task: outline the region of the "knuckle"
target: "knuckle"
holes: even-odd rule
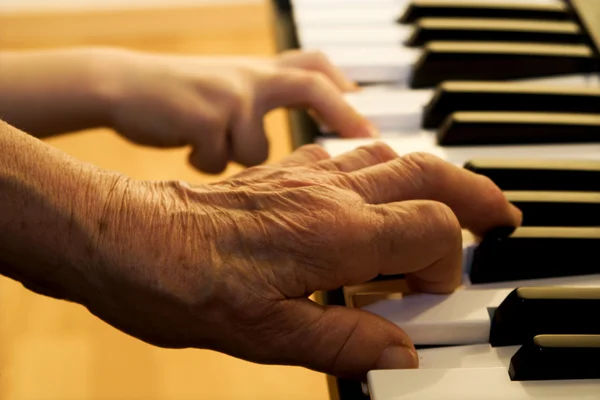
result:
[[[333,169],[324,171],[324,177],[326,182],[337,187],[343,188],[350,192],[354,195],[360,195],[364,192],[360,189],[364,186],[360,184],[364,182],[363,177],[355,177],[350,173],[343,171]]]
[[[226,123],[223,115],[216,110],[206,110],[203,114],[200,121],[197,122],[200,123],[194,126],[194,130],[201,129],[212,132],[213,135],[220,135]]]
[[[297,151],[305,154],[309,158],[313,161],[318,161],[323,160],[331,158],[329,154],[322,146],[315,144],[307,144],[309,145],[304,145],[300,147]]]
[[[271,179],[278,178],[282,175],[281,171],[274,168],[274,167],[267,165],[260,165],[254,166],[246,169],[236,176],[245,177],[251,176],[256,177],[267,179],[267,178]],[[243,185],[247,185],[247,182],[242,182]]]
[[[276,61],[279,64],[284,64],[284,65],[290,61],[290,60],[295,59],[302,55],[303,53],[301,50],[297,49],[289,49],[282,52],[277,56]]]
[[[329,65],[330,63],[329,59],[325,54],[325,53],[319,50],[314,50],[306,53],[309,58],[313,60],[314,64],[319,65]]]
[[[422,152],[415,152],[400,158],[399,163],[395,165],[401,175],[406,177],[409,180],[413,187],[419,189],[427,199],[438,190],[436,183],[440,181],[439,176],[443,169],[444,165],[441,159],[431,154]]]
[[[315,89],[315,88],[323,86],[327,84],[326,79],[322,73],[315,71],[298,71],[297,76],[299,85],[303,86],[306,90],[310,91]]]
[[[403,162],[412,168],[416,170],[426,174],[434,172],[439,169],[442,163],[441,159],[429,153],[423,152],[414,152],[402,157]]]
[[[365,230],[369,235],[369,243],[377,243],[381,240],[382,236],[390,235],[390,232],[386,228],[387,225],[386,218],[389,218],[389,215],[386,215],[374,207],[366,207],[366,211],[363,215],[362,224],[365,228],[370,228]]]
[[[249,91],[241,84],[235,84],[231,83],[229,89],[229,95],[227,99],[228,104],[231,110],[240,110],[245,109],[250,102],[249,96]]]
[[[443,241],[449,243],[454,244],[458,241],[462,241],[462,231],[461,225],[457,217],[451,208],[444,203],[432,201],[422,203],[419,214],[425,216],[426,223],[431,224],[435,226],[435,230]]]
[[[218,92],[221,93],[221,97],[217,98],[217,102],[221,102],[231,110],[237,110],[251,101],[253,84],[257,79],[258,75],[256,69],[252,67],[242,66],[235,71],[238,73],[236,79],[230,79],[218,78],[213,81],[213,85],[218,88]]]
[[[386,162],[390,160],[399,157],[390,146],[385,143],[381,142],[377,142],[370,145],[362,146],[357,149],[358,151],[366,154],[368,158],[380,162]]]
[[[229,105],[231,110],[239,111],[243,110],[247,110],[251,107],[251,102],[247,95],[241,91],[236,91],[232,92],[228,100]]]

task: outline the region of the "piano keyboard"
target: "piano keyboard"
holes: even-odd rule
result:
[[[343,139],[306,113],[291,112],[293,144],[319,143],[333,156],[381,139],[401,155],[425,151],[492,179],[524,214],[523,225],[516,229],[498,228],[477,241],[465,242],[463,285],[450,295],[397,292],[401,277],[385,277],[385,282],[371,282],[363,293],[360,285],[322,294],[324,304],[358,307],[381,316],[401,326],[418,346],[420,369],[369,371],[367,384],[338,378],[331,387],[332,398],[385,400],[430,399],[600,399],[600,255],[600,100],[600,23],[591,17],[600,14],[600,4],[591,0],[292,0],[290,12],[277,15],[285,47],[321,51],[351,79],[358,82],[361,90],[346,94],[346,100],[382,131],[379,139]]]
[[[522,400],[554,398],[598,399],[598,388],[595,380],[577,379],[578,375],[582,377],[598,377],[600,370],[592,368],[598,363],[591,358],[598,356],[600,335],[540,335],[534,340],[522,346],[491,347],[487,345],[455,346],[436,349],[427,349],[419,352],[420,366],[419,370],[405,371],[405,379],[399,380],[394,371],[375,371],[369,374],[369,383],[372,388],[371,393],[373,399],[446,399],[450,398],[463,399],[513,399]],[[536,357],[543,352],[545,345],[555,345],[547,349],[556,349],[558,354]],[[528,372],[541,373],[532,380],[527,376]],[[513,380],[524,381],[523,385],[515,385]],[[580,360],[587,360],[588,364],[576,362]],[[512,370],[511,374],[507,376],[506,370]]]

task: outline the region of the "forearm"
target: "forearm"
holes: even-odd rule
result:
[[[76,301],[87,291],[87,283],[94,280],[94,265],[99,256],[96,243],[102,229],[103,219],[106,213],[105,205],[123,178],[116,173],[104,172],[90,165],[82,163],[5,123],[0,120],[0,273],[17,280],[36,292]]]
[[[56,50],[17,52],[0,52],[0,117],[12,125],[38,137],[42,137],[77,130],[107,125],[110,123],[108,114],[111,98],[109,63],[101,50],[82,49]]]

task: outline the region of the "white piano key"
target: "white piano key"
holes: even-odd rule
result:
[[[490,315],[488,309],[497,308],[513,289],[522,286],[555,286],[600,287],[600,274],[592,275],[505,282],[495,283],[491,285],[471,285],[465,276],[463,287],[450,294],[413,294],[399,298],[380,300],[361,308],[380,316],[401,327],[416,345],[452,345],[483,344],[488,343],[491,325]]]
[[[477,344],[475,345],[453,346],[423,349],[419,349],[417,353],[419,360],[419,369],[435,369],[468,368],[503,367],[508,369],[512,356],[518,351],[521,346],[511,346],[493,347],[488,344]],[[363,383],[362,389],[363,393],[368,396],[369,392],[368,385]]]
[[[326,47],[361,47],[365,45],[383,45],[396,46],[400,47],[405,40],[410,36],[413,30],[412,26],[382,24],[382,26],[356,27],[343,27],[337,28],[323,27],[302,29],[297,32],[301,48],[319,49]]]
[[[469,160],[475,158],[510,158],[521,159],[526,158],[549,159],[563,159],[600,160],[600,144],[591,143],[585,144],[567,144],[484,146],[459,146],[443,147],[438,145],[434,132],[422,131],[418,133],[405,133],[394,131],[396,132],[382,132],[380,139],[347,139],[335,137],[327,137],[319,138],[315,141],[333,156],[339,155],[376,141],[383,141],[401,156],[415,152],[423,152],[432,154],[456,165],[462,166]]]
[[[351,93],[345,95],[346,101],[362,115],[370,121],[379,131],[418,132],[421,128],[421,123],[423,112],[423,107],[430,101],[433,94],[433,90],[404,90],[400,89],[388,90],[375,90],[367,88],[359,92]],[[329,132],[327,127],[321,127],[322,132]]]
[[[434,369],[465,368],[500,367],[504,367],[508,369],[512,357],[518,350],[522,346],[511,346],[493,347],[488,344],[477,344],[475,345],[451,346],[418,350],[419,364],[419,369]]]
[[[361,91],[344,94],[346,101],[375,126],[380,131],[401,133],[420,132],[424,108],[432,99],[435,90],[429,89],[410,90],[401,86],[379,85],[373,88],[365,87]],[[600,87],[597,77],[586,75],[573,75],[552,79],[533,79],[514,81],[534,85],[563,87],[561,86],[580,87]],[[320,126],[321,133],[331,133],[330,129],[325,126]]]
[[[390,5],[407,4],[413,0],[294,0],[291,2],[294,8],[309,7],[315,7],[323,9],[326,9],[330,7],[353,7],[358,6],[365,7],[386,6]],[[551,0],[544,0],[547,1]]]
[[[408,81],[410,77],[413,66],[422,53],[421,49],[413,49],[391,46],[377,46],[375,47],[349,48],[347,49],[339,47],[317,49],[324,53],[334,65],[338,67],[350,80],[363,83],[391,82],[408,87]]]
[[[311,27],[352,27],[381,25],[379,24],[396,25],[398,18],[406,7],[405,5],[394,5],[388,6],[333,7],[329,8],[317,7],[294,7],[293,16],[297,31]]]
[[[531,78],[520,80],[514,80],[514,82],[524,82],[532,84],[564,86],[585,87],[600,87],[600,73],[598,74],[578,74],[537,78]]]
[[[455,292],[450,295],[416,294],[393,300],[382,300],[364,307],[363,309],[387,319],[401,327],[411,339],[415,345],[432,345],[483,344],[488,343],[491,324],[488,307],[498,307],[513,289],[475,290],[462,289]]]
[[[397,20],[403,13],[411,1],[405,0],[378,0],[370,2],[351,0],[347,2],[330,0],[321,2],[313,1],[293,1],[293,17],[298,31],[311,27],[371,26],[382,24],[398,24]],[[561,0],[500,0],[507,4],[532,3],[553,4],[564,2]],[[460,2],[471,2],[468,0],[447,0],[451,5]]]
[[[486,368],[425,369],[399,370],[384,370],[370,371],[367,376],[368,383],[371,400],[507,400],[545,400],[549,399],[560,400],[600,400],[600,380],[572,380],[512,382],[505,367]]]
[[[358,46],[326,45],[304,46],[303,50],[315,50],[320,51],[329,58],[330,62],[347,75],[348,79],[361,83],[381,84],[386,83],[395,83],[409,90],[409,80],[412,74],[414,65],[423,53],[423,48],[411,48],[384,43],[370,46],[365,44]],[[600,74],[573,74],[569,75],[561,75],[545,78],[514,79],[513,82],[527,82],[543,84],[571,85],[584,86],[597,86],[600,79]]]
[[[292,0],[291,2],[293,6],[315,6],[319,7],[328,6],[358,6],[388,4],[404,4],[411,3],[413,0]],[[565,0],[493,0],[497,3],[500,2],[508,4],[530,3],[547,4],[554,4],[563,2]],[[446,2],[451,4],[464,3],[470,3],[474,0],[435,0],[438,2]]]
[[[320,9],[324,13],[333,13],[340,8],[362,9],[388,7],[390,8],[409,5],[413,0],[293,0],[291,3],[294,10]],[[553,4],[562,3],[564,0],[494,0],[495,3],[516,4],[530,3],[537,4]],[[472,3],[474,0],[438,0],[438,2],[443,2],[451,4]]]

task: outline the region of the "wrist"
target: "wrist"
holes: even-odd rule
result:
[[[5,124],[0,122],[0,146],[3,150],[0,160],[0,206],[3,211],[0,215],[0,272],[21,282],[34,291],[56,297],[79,302],[95,284],[102,249],[95,245],[98,239],[106,199],[119,187],[124,178],[115,173],[103,171],[70,158],[63,153]]]
[[[65,238],[70,243],[69,250],[65,252],[64,269],[64,274],[56,276],[58,285],[62,284],[72,300],[86,305],[90,297],[94,297],[106,287],[106,264],[112,253],[109,241],[105,238],[112,232],[118,224],[119,207],[126,202],[125,197],[130,179],[122,175],[93,168],[82,168],[77,179],[81,190],[73,191],[70,201],[70,208],[69,229],[66,233]]]
[[[170,321],[178,316],[171,311],[183,307],[184,313],[192,313],[207,326],[216,319],[211,306],[215,301],[214,260],[206,249],[211,249],[210,233],[205,230],[204,213],[210,211],[194,204],[198,194],[179,182],[157,182],[122,180],[115,183],[115,189],[111,196],[104,196],[106,202],[100,217],[101,225],[95,244],[96,254],[92,261],[98,273],[93,280],[88,279],[89,289],[80,302],[94,314],[118,328],[152,344],[168,347],[180,347],[181,340],[173,340],[163,334],[162,325],[180,331],[182,337],[189,337],[186,343],[206,344],[211,342],[211,329],[190,331],[190,326],[178,326]],[[145,321],[141,327],[139,321]]]
[[[123,83],[120,77],[119,53],[125,53],[126,51],[117,49],[107,48],[82,48],[84,49],[74,50],[77,61],[75,61],[80,67],[80,79],[81,97],[86,105],[86,112],[94,122],[93,126],[113,127],[113,117],[114,111],[118,106],[119,98],[122,97]]]

